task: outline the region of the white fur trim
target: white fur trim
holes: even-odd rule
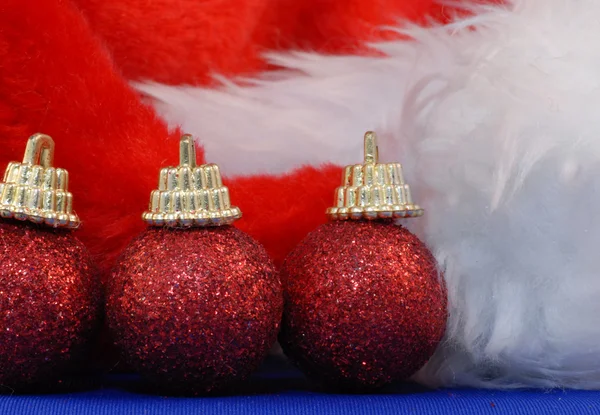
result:
[[[270,59],[274,64],[292,69],[274,79],[272,73],[261,79],[245,80],[244,87],[222,79],[223,89],[217,90],[188,87],[176,87],[150,83],[134,85],[140,92],[152,98],[156,109],[171,126],[182,126],[183,130],[194,135],[204,147],[208,161],[219,164],[223,172],[228,175],[267,173],[272,174],[284,173],[302,165],[319,165],[323,163],[352,164],[362,159],[362,136],[363,132],[385,124],[386,120],[399,111],[407,79],[396,74],[408,74],[413,64],[411,59],[372,59],[356,57],[337,57],[299,53],[287,55],[271,55]],[[377,78],[376,74],[385,74],[385,81]]]

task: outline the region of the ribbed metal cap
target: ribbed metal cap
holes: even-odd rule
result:
[[[401,163],[390,163],[386,164],[378,163],[378,149],[376,133],[368,131],[364,137],[364,163],[346,166],[343,173],[342,185],[336,189],[335,194],[334,207],[327,208],[326,213],[330,220],[356,220],[365,219],[415,217],[423,215],[424,209],[413,203],[409,186],[404,181]]]
[[[223,186],[219,169],[217,165],[211,164],[196,166],[196,153],[192,135],[183,135],[180,141],[180,166],[163,168],[160,172],[158,188],[151,193],[149,206],[149,210],[143,214],[143,220],[152,226],[179,227],[196,227],[217,226],[230,224],[242,216],[239,207],[231,206],[228,188]]]
[[[18,162],[10,162],[5,171],[4,178],[0,185],[0,216],[4,218],[13,218],[19,220],[25,220],[46,225],[57,228],[77,228],[80,224],[79,218],[72,210],[72,195],[68,190],[68,172],[64,169],[52,167],[54,154],[54,141],[48,135],[40,134],[34,134],[28,139],[22,164]]]

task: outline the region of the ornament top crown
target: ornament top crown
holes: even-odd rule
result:
[[[72,195],[68,190],[68,172],[64,169],[52,167],[54,154],[54,142],[51,137],[40,133],[32,135],[28,140],[22,163],[16,162],[10,162],[5,171],[4,178],[0,185],[0,217],[5,218],[11,218],[19,220],[25,220],[58,228],[77,228],[80,224],[79,218],[72,210]]]
[[[180,165],[176,167],[167,167],[160,170],[158,190],[153,190],[150,197],[149,210],[142,215],[143,220],[151,226],[180,227],[196,227],[217,226],[230,224],[242,216],[239,207],[231,206],[228,188],[223,186],[219,169],[216,164],[196,165],[196,155],[194,141],[191,135],[186,134],[181,137],[180,144]]]
[[[334,206],[327,209],[326,214],[330,220],[359,220],[364,219],[371,220],[379,218],[383,219],[421,216],[424,212],[422,208],[413,203],[409,186],[404,181],[401,163],[378,163],[378,151],[377,138],[374,132],[368,131],[364,137],[364,163],[346,166],[343,173],[342,185],[336,189],[335,194]]]

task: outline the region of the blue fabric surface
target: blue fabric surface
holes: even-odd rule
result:
[[[264,414],[343,415],[358,414],[389,415],[408,414],[600,414],[600,393],[579,391],[527,392],[496,392],[472,390],[440,390],[414,394],[356,395],[329,395],[291,390],[281,393],[263,395],[207,398],[177,398],[142,395],[111,388],[85,392],[46,396],[0,396],[0,413],[18,415],[45,414],[112,415],[139,414],[152,415],[165,414],[180,415],[201,414],[205,415]]]
[[[33,414],[124,415],[134,414],[155,415],[163,414],[182,415],[198,414],[207,415],[267,414],[340,415],[365,414],[370,415],[433,414],[600,414],[600,392],[563,390],[543,391],[495,391],[460,389],[430,390],[412,384],[398,384],[372,395],[355,395],[327,394],[314,391],[298,372],[288,369],[264,369],[249,381],[240,395],[216,397],[188,398],[156,396],[145,392],[143,384],[137,377],[129,375],[114,375],[87,381],[76,381],[67,386],[68,390],[59,393],[40,395],[0,395],[0,414],[29,415]]]

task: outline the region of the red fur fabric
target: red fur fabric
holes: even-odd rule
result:
[[[173,84],[199,84],[209,82],[211,75],[218,74],[228,76],[254,72],[267,68],[261,56],[265,51],[297,49],[331,53],[349,52],[358,53],[365,52],[364,42],[385,39],[392,35],[379,27],[394,24],[400,19],[420,21],[433,12],[438,17],[443,17],[442,8],[433,0],[217,0],[209,1],[179,0],[75,0],[97,34],[103,38],[119,67],[127,78],[135,80],[151,79],[158,82]]]
[[[236,225],[263,243],[278,267],[285,257],[304,237],[310,231],[325,221],[325,209],[331,205],[334,199],[334,189],[341,184],[342,169],[336,166],[325,166],[320,169],[305,167],[283,177],[261,176],[241,177],[227,182],[232,195],[232,202],[241,208],[244,217]]]
[[[55,165],[69,169],[75,209],[85,223],[78,235],[90,249],[104,272],[110,269],[116,257],[130,239],[145,226],[139,217],[147,205],[150,191],[156,187],[160,167],[177,163],[179,131],[171,132],[127,85],[130,79],[150,79],[161,82],[190,84],[206,82],[212,73],[231,75],[257,71],[265,65],[259,54],[270,49],[302,48],[328,52],[366,51],[362,42],[387,36],[376,26],[394,23],[399,16],[419,21],[427,12],[433,1],[351,0],[222,0],[206,2],[191,0],[29,0],[3,0],[0,6],[0,166],[22,157],[27,137],[36,131],[50,134],[56,142]],[[242,208],[245,217],[237,224],[264,244],[277,263],[308,232],[324,220],[324,210],[331,202],[340,178],[339,168],[329,166],[322,169],[305,168],[283,177],[247,177],[225,182],[230,186],[233,201]]]
[[[0,165],[22,158],[27,138],[34,132],[44,132],[55,139],[55,165],[66,168],[70,174],[70,189],[74,196],[74,208],[85,223],[77,235],[84,241],[104,269],[109,266],[130,237],[144,227],[139,216],[146,206],[149,194],[157,180],[157,169],[167,161],[175,162],[178,152],[177,141],[172,140],[165,126],[148,106],[143,105],[113,65],[109,55],[93,34],[79,11],[68,1],[38,1],[4,0],[0,6],[0,140]]]

